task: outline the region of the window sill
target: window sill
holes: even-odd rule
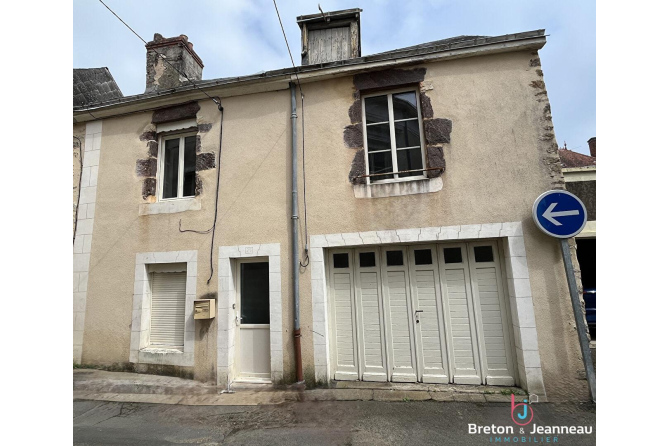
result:
[[[170,348],[152,347],[148,347],[140,350],[141,353],[158,354],[183,354],[183,350],[176,348]]]
[[[425,178],[405,181],[382,183],[376,183],[360,185],[354,185],[354,194],[355,198],[380,198],[437,192],[443,189],[443,182],[441,177],[438,177],[429,179]]]
[[[139,215],[168,214],[199,210],[201,209],[201,203],[199,198],[187,198],[189,199],[184,199],[165,201],[161,201],[154,203],[143,203],[139,205]]]
[[[176,366],[189,367],[194,365],[194,354],[191,352],[185,352],[181,350],[165,348],[148,347],[139,350],[138,363],[143,364],[173,365]]]

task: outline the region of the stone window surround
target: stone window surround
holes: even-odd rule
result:
[[[189,367],[194,366],[195,324],[193,313],[194,301],[196,297],[197,267],[197,250],[188,251],[150,252],[136,254],[136,260],[134,288],[129,362],[143,364],[159,364]],[[184,338],[184,350],[153,348],[149,346],[149,332],[151,317],[151,299],[149,277],[146,265],[151,264],[162,264],[165,263],[187,263],[187,269],[185,315]]]
[[[236,300],[236,284],[234,264],[236,259],[257,257],[262,258],[267,258],[269,263],[270,319],[271,381],[277,382],[283,379],[283,356],[282,299],[280,243],[263,244],[228,246],[219,246],[219,264],[218,268],[219,282],[219,299],[217,311],[218,322],[217,345],[217,386],[227,386],[234,376],[235,370],[235,361],[236,323],[235,319],[236,311],[232,307]]]
[[[314,359],[315,375],[317,381],[330,382],[331,373],[328,317],[328,306],[324,255],[327,248],[402,243],[487,239],[502,239],[507,279],[507,293],[509,297],[514,339],[513,345],[516,355],[519,383],[528,393],[537,395],[540,401],[546,401],[546,392],[544,387],[532,298],[522,226],[521,222],[511,222],[454,226],[432,227],[376,231],[314,235],[310,236],[310,257],[312,268],[312,294]]]

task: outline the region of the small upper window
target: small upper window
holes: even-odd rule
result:
[[[364,127],[368,174],[370,182],[380,182],[401,179],[425,177],[425,165],[422,144],[422,133],[416,90],[364,97]]]
[[[195,196],[196,152],[196,135],[180,135],[182,136],[163,137],[160,158],[160,199],[171,199],[191,197]]]

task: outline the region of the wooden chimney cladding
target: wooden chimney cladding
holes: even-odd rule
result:
[[[347,59],[351,57],[351,45],[349,37],[350,32],[349,26],[309,31],[308,38],[308,53],[309,59],[308,64],[326,63],[334,61]]]
[[[350,10],[335,11],[305,16],[299,16],[297,20],[302,32],[302,65],[320,64],[360,57],[361,53],[360,38],[360,9],[352,9]]]

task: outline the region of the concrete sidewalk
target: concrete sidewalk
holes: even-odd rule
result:
[[[73,373],[73,400],[87,400],[198,406],[248,406],[281,404],[285,402],[306,401],[422,401],[428,400],[466,402],[510,402],[510,393],[525,394],[522,389],[511,387],[507,388],[487,386],[451,385],[353,382],[332,382],[330,388],[304,389],[304,386],[290,386],[282,388],[267,384],[246,384],[234,383],[230,386],[233,393],[220,393],[224,389],[187,379],[172,377],[122,372],[113,372],[91,369],[75,369]]]

